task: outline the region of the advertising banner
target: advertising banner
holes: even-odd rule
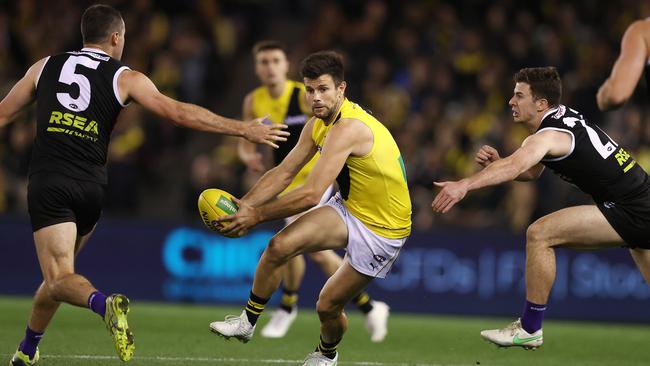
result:
[[[259,257],[278,227],[273,225],[265,226],[241,238],[229,239],[206,230],[199,226],[183,226],[168,223],[103,219],[86,247],[79,253],[76,270],[91,280],[96,287],[107,293],[122,292],[134,299],[183,302],[244,304],[248,296]],[[391,272],[386,279],[374,281],[369,290],[372,297],[387,302],[394,311],[451,314],[518,316],[525,300],[525,245],[523,236],[500,232],[454,231],[414,232],[407,242]],[[547,317],[558,318],[650,322],[650,291],[625,248],[583,252],[561,249],[556,250],[557,276],[547,313]],[[4,265],[0,272],[0,294],[31,295],[42,280],[29,224],[25,219],[0,216],[0,256]],[[300,294],[300,305],[313,308],[326,277],[309,259],[306,274]]]

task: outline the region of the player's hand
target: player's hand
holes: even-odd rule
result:
[[[231,221],[219,232],[222,234],[229,237],[239,237],[244,235],[260,221],[256,209],[245,202],[233,197],[232,201],[238,206],[238,210],[236,214],[222,217],[215,220],[219,223],[227,221]]]
[[[486,167],[495,161],[499,160],[500,158],[498,151],[492,147],[488,145],[483,145],[476,154],[475,160],[480,166]]]
[[[431,205],[434,212],[440,212],[445,213],[451,209],[454,205],[464,198],[468,190],[468,183],[464,180],[459,181],[441,182],[434,182],[434,186],[442,187],[442,189],[435,197]]]
[[[252,142],[262,144],[266,144],[271,146],[274,148],[278,148],[278,146],[275,142],[287,140],[286,136],[290,136],[290,132],[283,131],[289,127],[284,124],[264,124],[263,122],[268,116],[257,118],[249,122],[245,122],[243,137]]]

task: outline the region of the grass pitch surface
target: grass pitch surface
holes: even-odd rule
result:
[[[544,322],[545,342],[543,347],[535,351],[525,351],[521,349],[500,349],[483,341],[479,335],[481,329],[502,327],[514,319],[473,318],[393,314],[389,321],[389,334],[383,343],[375,344],[370,341],[363,327],[363,318],[359,313],[350,311],[349,315],[349,329],[340,347],[339,364],[343,366],[527,365],[647,365],[650,361],[650,326],[646,325],[552,321]],[[226,341],[211,333],[207,325],[213,320],[222,320],[226,314],[239,314],[242,308],[149,303],[132,300],[129,322],[136,339],[135,357],[126,365],[302,365],[301,360],[317,345],[319,330],[318,319],[313,309],[301,309],[295,324],[284,339],[266,339],[259,336],[259,331],[269,318],[269,310],[261,319],[254,338],[249,344],[242,344],[234,340]],[[60,365],[120,365],[109,336],[98,316],[88,310],[62,305],[40,344],[41,366]],[[31,299],[0,296],[0,364],[6,364],[23,336]]]

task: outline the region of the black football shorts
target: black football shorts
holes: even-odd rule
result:
[[[597,204],[597,206],[603,214],[607,220],[630,248],[639,248],[650,249],[650,188],[643,193],[632,199],[626,200],[623,202],[606,202]]]
[[[77,226],[77,234],[81,236],[88,234],[94,227],[101,215],[101,210],[105,194],[105,185],[93,182],[74,179],[61,174],[48,172],[43,172],[30,175],[28,187],[28,208],[33,232],[45,227],[64,222],[75,222]]]

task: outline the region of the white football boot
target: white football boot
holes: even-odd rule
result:
[[[518,319],[506,327],[502,329],[484,330],[480,332],[481,336],[488,341],[493,343],[501,347],[507,347],[518,346],[528,350],[540,347],[543,343],[543,335],[542,328],[531,334],[524,330],[522,327],[520,319]]]
[[[337,366],[338,358],[338,351],[334,359],[330,359],[319,352],[313,352],[308,355],[304,361],[303,366]]]
[[[280,308],[275,311],[272,316],[270,320],[261,331],[261,336],[268,338],[280,338],[284,337],[292,324],[295,320],[297,316],[297,307],[294,307],[290,313]]]
[[[244,343],[250,341],[253,336],[255,328],[249,321],[245,309],[239,316],[227,315],[224,321],[217,321],[210,323],[210,330],[214,333],[226,339],[233,337]]]
[[[382,342],[387,334],[387,323],[389,315],[389,307],[386,303],[379,301],[372,301],[373,309],[366,315],[365,326],[370,335],[372,342]]]

